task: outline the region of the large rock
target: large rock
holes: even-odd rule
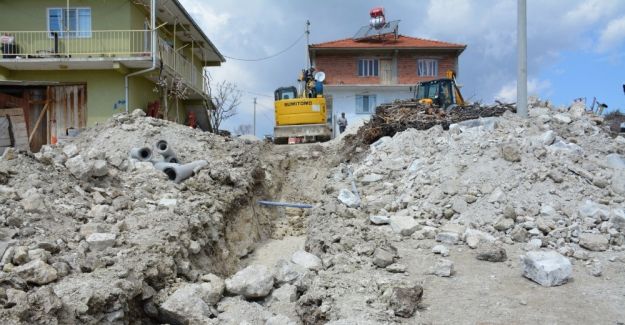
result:
[[[85,161],[81,155],[78,155],[69,159],[65,162],[65,166],[66,166],[72,175],[79,179],[85,180],[89,178],[92,174],[93,166],[93,162],[89,161]]]
[[[226,290],[231,293],[241,295],[247,298],[261,298],[267,296],[271,291],[273,287],[274,281],[273,275],[267,267],[263,265],[251,265],[241,270],[225,281],[226,285]]]
[[[42,195],[37,192],[36,189],[31,188],[24,194],[21,203],[22,206],[26,212],[42,212],[46,210],[45,202]]]
[[[294,253],[291,258],[292,262],[303,267],[307,269],[319,271],[322,267],[322,263],[321,259],[314,255],[303,250],[299,250]]]
[[[459,242],[460,236],[458,233],[454,232],[444,231],[446,232],[441,232],[436,235],[435,239],[436,241],[448,244],[453,245],[457,244]]]
[[[616,193],[621,195],[625,195],[625,170],[621,169],[622,170],[615,170],[612,177],[611,189]]]
[[[445,259],[439,259],[433,267],[431,268],[429,273],[437,276],[444,277],[450,277],[454,272],[454,264],[451,260]]]
[[[289,284],[286,284],[275,290],[274,289],[271,295],[271,299],[275,301],[288,302],[295,302],[297,299],[297,287],[293,285]]]
[[[467,228],[463,234],[463,238],[465,242],[469,247],[474,249],[477,248],[480,243],[491,243],[495,241],[495,237],[489,234],[479,230],[475,229]]]
[[[611,214],[610,222],[613,224],[615,228],[620,230],[621,232],[625,232],[625,209],[614,209]]]
[[[482,260],[492,262],[501,262],[505,261],[507,257],[506,250],[502,247],[492,243],[482,245],[478,248],[476,257],[478,260]]]
[[[161,311],[165,319],[172,323],[181,323],[185,324],[194,323],[206,322],[211,315],[211,311],[210,306],[216,304],[221,298],[221,293],[220,288],[209,283],[201,283],[199,284],[185,284],[180,287],[161,304]]]
[[[274,267],[274,275],[276,283],[279,285],[286,283],[292,284],[306,272],[304,268],[291,262],[287,261],[283,259],[279,259],[276,263]]]
[[[569,260],[562,255],[554,251],[531,251],[524,255],[521,256],[521,266],[523,269],[523,276],[524,276],[546,287],[561,285],[565,283],[571,278],[572,272],[572,266]]]
[[[393,231],[403,236],[409,236],[413,234],[417,229],[418,231],[419,226],[418,222],[411,216],[401,216],[397,215],[390,218],[390,225]]]
[[[571,117],[567,114],[559,113],[561,114],[556,114],[553,116],[553,120],[558,123],[563,124],[570,124],[572,121]]]
[[[420,285],[416,285],[413,287],[393,287],[389,301],[389,306],[396,316],[407,318],[412,316],[416,310],[421,299],[423,294],[423,289]]]
[[[353,207],[351,208],[358,207],[360,204],[360,200],[355,194],[350,191],[346,189],[341,189],[338,196],[338,200],[342,203],[349,207]]]
[[[391,248],[387,248],[387,249],[379,247],[375,249],[373,256],[373,264],[381,268],[385,268],[387,266],[392,264],[396,255],[396,251]]]
[[[592,251],[606,251],[609,247],[609,239],[608,235],[584,233],[579,236],[579,245],[582,247]]]
[[[55,281],[57,278],[57,271],[51,266],[41,260],[37,259],[23,265],[14,268],[13,272],[28,282],[40,285],[43,285]]]
[[[501,154],[504,160],[511,162],[517,162],[521,161],[521,153],[518,147],[520,145],[511,143],[512,144],[507,144],[501,147]]]
[[[91,175],[96,177],[100,177],[105,176],[108,174],[108,170],[107,163],[105,160],[95,160],[93,163],[92,168]]]
[[[370,222],[374,224],[379,225],[389,224],[390,222],[390,217],[386,216],[378,215],[371,215],[369,218]]]
[[[112,233],[93,233],[86,237],[86,241],[89,245],[89,249],[96,251],[103,250],[110,247],[113,247],[115,243],[116,235]]]

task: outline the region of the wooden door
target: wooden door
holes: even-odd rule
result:
[[[392,61],[389,59],[381,59],[380,62],[380,80],[381,84],[391,84],[392,80]]]

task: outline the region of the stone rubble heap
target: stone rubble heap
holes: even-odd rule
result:
[[[117,115],[103,125],[87,129],[73,142],[45,147],[37,154],[7,150],[0,161],[0,318],[3,324],[125,324],[138,320],[160,323],[192,323],[201,318],[218,325],[237,318],[239,305],[247,302],[230,299],[229,304],[217,306],[224,293],[230,291],[230,282],[222,280],[239,269],[239,259],[253,249],[256,241],[267,237],[268,214],[262,211],[253,212],[249,207],[255,195],[266,195],[274,184],[266,170],[273,170],[259,159],[268,144],[231,140],[162,120],[144,117],[140,110],[130,114]],[[133,162],[127,154],[131,148],[148,146],[164,138],[178,151],[180,161],[208,160],[209,165],[181,184],[170,183],[165,174],[153,168],[151,162]],[[262,296],[268,289],[242,289],[244,296]],[[269,312],[268,318],[280,315]],[[272,279],[264,284],[273,285]]]
[[[601,252],[625,252],[625,138],[613,138],[604,130],[601,118],[584,112],[584,106],[575,105],[568,111],[559,111],[534,103],[527,120],[508,112],[499,117],[489,117],[452,124],[447,132],[439,124],[426,130],[408,129],[391,137],[381,137],[349,164],[345,163],[336,168],[326,191],[329,196],[310,218],[306,247],[308,251],[319,256],[325,264],[318,280],[302,299],[316,299],[306,323],[321,324],[328,320],[348,320],[355,323],[371,320],[378,323],[398,321],[392,316],[413,317],[413,308],[398,307],[390,298],[416,285],[415,279],[431,276],[452,277],[458,270],[448,258],[450,248],[465,245],[475,252],[476,259],[486,262],[501,262],[512,260],[519,270],[518,274],[544,286],[566,285],[575,268],[589,268],[594,277],[602,274],[602,265],[590,257]],[[430,252],[443,258],[432,258],[429,270],[415,275],[414,270],[395,267],[411,263],[395,247],[422,247],[436,243]],[[528,253],[522,256],[509,256],[505,249],[519,246]],[[356,207],[349,198],[357,195],[350,184],[356,181],[360,202]],[[354,315],[347,306],[354,304],[367,307]]]

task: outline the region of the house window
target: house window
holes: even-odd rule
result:
[[[54,32],[58,32],[59,37],[86,38],[91,37],[91,8],[48,8],[47,12],[48,22],[48,30],[50,33]]]
[[[434,59],[419,59],[417,64],[418,68],[417,75],[423,77],[434,77],[438,76],[438,60]]]
[[[359,114],[371,114],[374,112],[376,105],[376,95],[357,95],[356,98],[356,113]]]
[[[377,59],[359,59],[358,62],[358,76],[368,77],[369,76],[378,76],[378,70],[379,60]]]

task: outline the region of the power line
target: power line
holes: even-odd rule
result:
[[[304,32],[289,46],[283,50],[271,55],[265,57],[252,59],[231,57],[224,55],[224,57],[232,60],[245,61],[251,62],[260,61],[266,60],[277,56],[284,53],[294,47],[306,34],[306,32]]]

